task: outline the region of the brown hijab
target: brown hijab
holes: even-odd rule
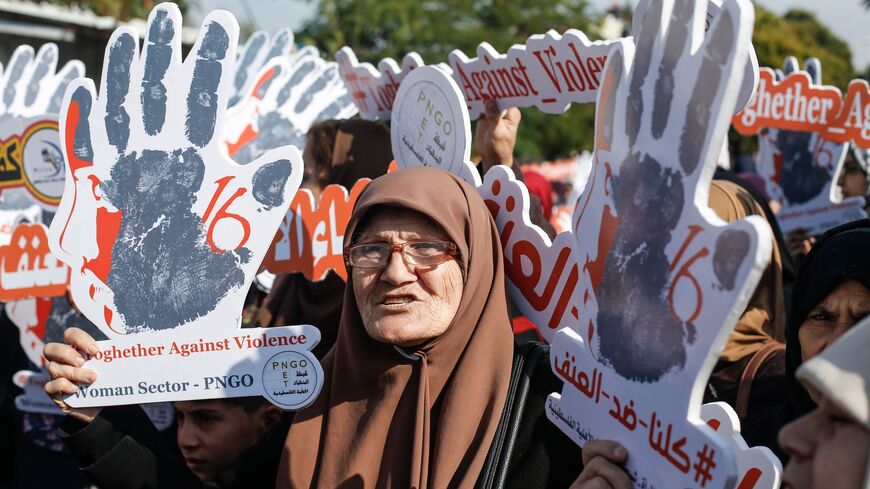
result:
[[[461,180],[441,170],[429,168],[403,169],[374,180],[362,193],[349,223],[347,234],[351,236],[359,223],[372,209],[385,206],[414,210],[428,217],[443,228],[460,250],[458,259],[465,275],[464,289],[458,311],[446,333],[415,348],[402,351],[391,345],[377,342],[366,334],[354,297],[352,273],[349,278],[337,343],[323,361],[325,383],[316,403],[297,414],[289,432],[279,471],[278,488],[471,488],[476,483],[503,410],[511,372],[513,345],[505,293],[502,252],[495,224],[477,191]]]
[[[773,245],[771,260],[744,312],[739,319],[720,358],[727,362],[735,362],[755,353],[768,343],[784,339],[785,318],[782,279],[782,262],[778,247]],[[751,215],[764,216],[762,208],[745,189],[729,181],[721,180],[714,180],[711,186],[709,196],[709,205],[725,222],[733,222]]]
[[[321,174],[321,167],[326,168],[328,174],[322,184],[340,184],[349,189],[361,178],[375,178],[385,174],[392,159],[390,132],[382,125],[375,122],[359,120],[343,121],[324,121],[313,126],[309,132],[308,144],[315,144],[312,150],[317,168],[311,169],[312,174]],[[279,275],[257,314],[257,323],[261,328],[279,325],[310,324],[321,329],[321,341],[315,349],[315,355],[320,359],[335,342],[341,313],[345,282],[336,274],[331,272],[322,280],[312,283],[299,272]],[[331,130],[337,123],[337,130]]]

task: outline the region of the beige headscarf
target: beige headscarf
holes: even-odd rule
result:
[[[721,356],[722,360],[729,362],[735,362],[760,350],[764,345],[773,341],[784,339],[785,320],[782,278],[782,262],[778,247],[773,245],[770,264],[763,275],[745,311],[740,317]],[[762,208],[745,189],[729,181],[721,180],[713,180],[709,194],[709,205],[725,222],[733,222],[751,215],[764,216]]]
[[[870,316],[856,325],[817,356],[803,364],[797,371],[797,377],[807,386],[817,391],[845,412],[870,432]],[[870,489],[870,469],[865,478],[864,489]],[[870,468],[870,460],[866,466]]]
[[[446,333],[415,348],[402,351],[374,340],[365,332],[353,292],[353,279],[350,275],[336,344],[323,361],[325,380],[322,392],[313,405],[297,414],[288,436],[279,471],[278,488],[472,488],[479,475],[503,410],[511,371],[513,344],[505,293],[502,253],[495,224],[477,190],[445,171],[429,168],[403,169],[375,180],[362,192],[348,226],[347,236],[352,236],[361,219],[373,209],[386,206],[414,210],[435,221],[459,247],[459,261],[465,273],[464,291],[455,317]]]

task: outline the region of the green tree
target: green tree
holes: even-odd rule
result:
[[[128,20],[132,18],[147,18],[152,8],[162,2],[151,0],[90,0],[83,2],[76,0],[48,0],[48,2],[58,4],[70,6],[77,5],[81,5],[89,9],[98,15],[105,16],[111,16],[121,20]],[[175,2],[180,8],[183,15],[187,9],[188,5],[188,0],[176,0]]]
[[[849,82],[857,76],[851,62],[851,52],[847,44],[817,20],[813,14],[802,10],[791,10],[781,17],[761,7],[756,4],[756,18],[753,36],[753,43],[761,66],[780,68],[786,56],[796,56],[801,63],[808,57],[816,57],[821,60],[823,71],[823,83],[837,86],[844,92]]]
[[[316,45],[329,55],[345,45],[352,47],[360,59],[374,64],[388,56],[400,61],[404,54],[415,50],[428,63],[445,62],[450,51],[457,49],[473,57],[479,43],[486,40],[502,53],[514,43],[524,43],[528,36],[554,29],[559,32],[576,27],[595,39],[597,24],[590,14],[587,0],[554,0],[550,2],[519,2],[515,0],[422,0],[410,2],[403,0],[320,0],[319,15],[296,36],[303,42]],[[761,66],[781,67],[786,56],[794,55],[802,61],[813,55],[822,61],[824,81],[843,90],[856,75],[848,46],[807,11],[793,10],[781,17],[757,5],[753,41]],[[566,114],[556,116],[542,113],[536,108],[524,109],[516,154],[522,160],[551,159],[568,156],[580,150],[592,148],[594,132],[594,105],[574,105]]]
[[[513,44],[524,43],[529,36],[553,29],[561,33],[570,28],[582,30],[592,37],[587,0],[559,0],[544,2],[520,2],[513,0],[321,0],[318,16],[297,35],[297,39],[307,44],[312,44],[331,55],[344,45],[350,46],[361,60],[375,64],[387,56],[400,62],[403,56],[412,51],[419,53],[427,64],[446,62],[449,53],[456,48],[473,57],[479,43],[486,41],[503,53]],[[574,106],[565,114],[557,116],[542,113],[536,108],[524,109],[516,155],[523,160],[549,159],[567,155],[592,146],[594,107],[589,106]]]

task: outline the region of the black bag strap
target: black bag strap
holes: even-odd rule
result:
[[[543,355],[549,355],[549,347],[538,342],[530,342],[518,347],[514,354],[511,377],[508,394],[496,433],[477,484],[478,489],[499,489],[505,486],[512,457],[517,433],[519,429],[529,392],[533,375]]]

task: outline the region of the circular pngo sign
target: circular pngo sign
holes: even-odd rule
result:
[[[297,410],[309,405],[316,397],[319,392],[322,382],[317,362],[313,358],[294,351],[285,351],[276,354],[267,360],[263,368],[262,379],[265,394],[270,401],[286,410]]]
[[[391,120],[391,140],[393,153],[400,168],[427,166],[442,168],[474,184],[473,167],[468,163],[470,156],[470,120],[465,100],[460,89],[454,80],[440,68],[429,66],[414,68],[402,81],[394,102]]]

